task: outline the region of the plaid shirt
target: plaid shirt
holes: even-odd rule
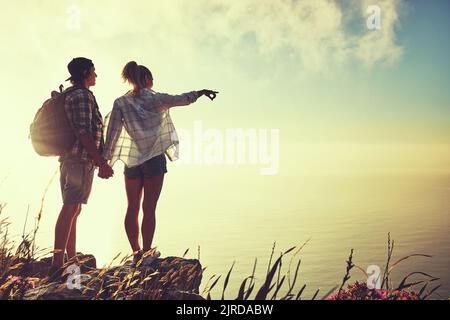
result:
[[[65,107],[66,114],[77,138],[82,134],[89,133],[92,137],[99,152],[102,153],[104,147],[103,130],[103,120],[93,93],[87,89],[76,89],[66,94]],[[62,161],[65,157],[72,156],[78,157],[84,160],[93,161],[83,146],[80,140],[77,139],[71,151],[64,156],[60,157],[59,161]],[[70,91],[73,87],[66,89]]]
[[[146,89],[142,89],[138,95],[133,95],[131,91],[119,98],[114,103],[113,110],[106,117],[106,124],[107,132],[104,152],[103,156],[110,161],[111,167],[118,160],[123,161],[127,167],[131,167],[139,165],[152,158],[161,154],[165,153],[171,161],[177,160],[179,156],[179,139],[169,113],[169,107],[188,105],[198,100],[199,95],[197,91],[186,93],[179,95],[172,95],[161,93],[157,93],[151,90]]]

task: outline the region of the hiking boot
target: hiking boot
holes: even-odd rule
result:
[[[143,252],[142,250],[138,250],[140,251],[133,252],[133,260],[131,266],[133,267],[137,267],[139,262],[142,258],[143,256]],[[141,262],[142,264],[142,261]]]

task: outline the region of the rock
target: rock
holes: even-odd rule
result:
[[[47,257],[37,261],[32,261],[28,263],[26,259],[20,259],[14,263],[24,264],[20,267],[15,269],[11,274],[15,275],[19,275],[23,277],[32,277],[43,278],[47,276],[52,262],[52,257]],[[80,267],[81,273],[85,273],[91,270],[96,269],[96,258],[92,255],[85,255],[81,253],[77,253],[78,266]]]
[[[77,264],[80,268],[82,273],[84,273],[97,268],[96,263],[96,259],[93,255],[89,254],[85,254],[78,252],[76,257],[78,262]],[[49,266],[51,265],[52,261],[52,257],[47,257],[40,260],[40,261],[45,263]],[[67,261],[67,254],[65,257],[65,261]]]
[[[67,284],[52,283],[40,286],[36,288],[27,290],[24,296],[23,300],[86,300],[90,298],[83,294],[82,290],[74,289],[68,289],[66,285]]]
[[[22,299],[31,300],[80,300],[92,299],[143,300],[205,300],[198,294],[203,272],[201,264],[198,260],[192,260],[176,257],[171,257],[156,259],[151,267],[132,267],[130,261],[125,264],[104,269],[97,269],[94,255],[79,255],[81,274],[78,278],[68,275],[61,278],[56,283],[48,283],[47,274],[52,258],[46,258],[26,264],[16,270],[20,277],[36,277],[40,278],[35,288],[27,289]],[[67,281],[69,276],[72,282]]]

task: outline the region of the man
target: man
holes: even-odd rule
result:
[[[64,255],[66,251],[69,260],[76,256],[76,228],[77,218],[81,211],[82,204],[86,204],[90,195],[95,167],[99,168],[99,177],[107,179],[113,175],[113,170],[102,156],[104,142],[103,133],[103,120],[94,96],[89,88],[95,85],[97,76],[93,62],[86,58],[75,58],[68,65],[68,69],[71,76],[66,81],[70,80],[73,86],[66,90],[65,111],[77,138],[71,150],[59,158],[60,166],[60,182],[63,201],[63,205],[58,218],[55,229],[54,255],[50,274],[60,270],[64,263]]]

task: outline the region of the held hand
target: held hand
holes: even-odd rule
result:
[[[103,179],[107,179],[113,176],[114,172],[112,168],[105,162],[99,167],[99,171],[98,176]]]
[[[204,90],[200,90],[200,94],[203,95],[207,96],[212,102],[216,97],[219,92],[206,89],[202,89]]]

